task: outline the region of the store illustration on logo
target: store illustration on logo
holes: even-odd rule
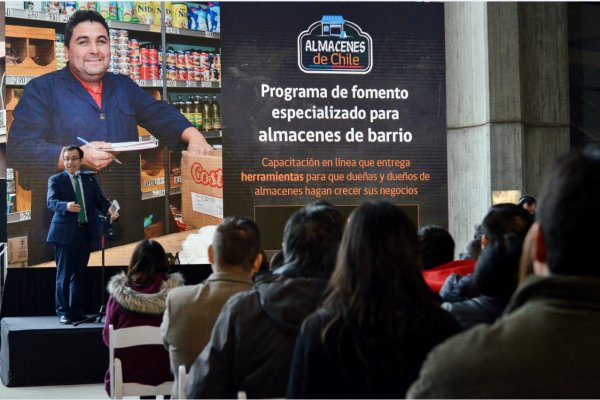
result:
[[[308,73],[363,74],[369,73],[372,67],[373,54],[372,47],[372,40],[369,34],[365,32],[356,24],[338,15],[324,15],[321,20],[314,23],[298,36],[298,65],[303,72]]]

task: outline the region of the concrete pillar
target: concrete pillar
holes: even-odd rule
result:
[[[566,16],[566,5],[558,3],[516,3],[450,2],[445,4],[446,65],[449,229],[455,240],[458,253],[472,237],[474,225],[480,222],[491,204],[493,191],[514,190],[537,195],[543,169],[549,162],[568,149],[569,143],[568,65]]]

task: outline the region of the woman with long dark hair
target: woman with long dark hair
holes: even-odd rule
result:
[[[417,377],[422,363],[432,347],[459,331],[460,327],[450,314],[441,309],[422,278],[420,247],[415,225],[399,207],[387,202],[367,202],[356,209],[351,215],[342,238],[335,270],[331,278],[326,296],[320,309],[306,319],[297,340],[288,389],[288,398],[404,398],[406,390]]]
[[[123,272],[112,277],[109,282],[107,288],[110,296],[107,305],[105,323],[103,331],[104,344],[109,345],[109,324],[113,325],[115,329],[147,325],[160,327],[165,309],[165,303],[167,295],[171,289],[183,285],[183,278],[179,273],[168,274],[169,264],[166,254],[161,244],[153,240],[146,239],[139,243],[134,250],[127,272]],[[115,356],[121,359],[123,366],[123,381],[128,382],[135,382],[143,384],[158,385],[164,382],[173,380],[170,369],[169,354],[163,346],[155,345],[120,349],[115,349]],[[105,389],[110,396],[110,375],[108,370],[105,377]]]

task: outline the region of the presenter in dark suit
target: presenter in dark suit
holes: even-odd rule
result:
[[[83,289],[83,279],[92,246],[99,241],[102,224],[98,215],[108,215],[110,203],[104,196],[93,175],[81,174],[80,169],[84,155],[83,150],[76,146],[68,146],[62,150],[65,171],[48,178],[47,206],[53,215],[47,238],[47,242],[55,246],[55,258],[57,267],[55,299],[56,303],[56,310],[60,324],[69,324],[84,318]],[[118,217],[118,211],[110,214],[111,222]]]

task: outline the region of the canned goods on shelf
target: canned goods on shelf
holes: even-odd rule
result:
[[[201,66],[202,70],[201,80],[206,82],[210,81],[210,70],[207,68],[202,68]]]
[[[140,54],[141,64],[148,64],[150,63],[149,54],[149,49],[145,48],[141,48],[140,50]]]
[[[178,51],[176,55],[176,67],[179,68],[184,68],[186,63],[185,62],[185,52],[181,51]]]
[[[152,79],[150,77],[150,66],[146,64],[144,64],[140,66],[140,73],[141,79],[146,80]]]
[[[192,63],[194,67],[199,67],[200,65],[200,53],[198,52],[193,52],[192,55]]]
[[[169,80],[173,81],[177,79],[177,73],[175,69],[176,68],[173,68],[167,67],[166,72],[166,79]]]
[[[149,64],[152,65],[157,65],[158,63],[158,50],[154,49],[150,49],[148,50],[148,54]]]
[[[159,79],[159,70],[157,65],[150,65],[149,69],[150,79]]]
[[[208,53],[200,53],[200,67],[207,68],[209,67],[208,58]]]
[[[176,63],[176,55],[174,51],[172,50],[168,50],[167,53],[167,64],[171,64],[175,65]]]

